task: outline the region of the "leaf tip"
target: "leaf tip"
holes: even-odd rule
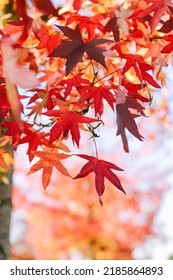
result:
[[[103,202],[100,195],[99,198],[99,202],[102,207],[103,207]]]

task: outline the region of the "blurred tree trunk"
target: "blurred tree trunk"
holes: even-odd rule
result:
[[[10,247],[9,243],[10,223],[11,219],[12,203],[12,181],[13,171],[13,167],[11,166],[7,172],[5,174],[6,178],[5,182],[1,180],[0,181],[0,260],[4,260],[9,259],[9,247]],[[13,155],[13,151],[10,145],[7,145],[6,148],[7,152],[8,152],[12,155]]]
[[[0,179],[0,260],[4,260],[9,258],[9,241],[10,225],[12,206],[12,185],[13,167],[11,166],[7,172],[5,174],[3,173],[6,177],[6,181]],[[8,17],[4,17],[4,18],[2,21],[4,25],[6,21],[12,20],[10,21],[15,21],[18,16],[16,13],[15,8],[15,1],[11,0],[6,0],[8,1],[1,1],[0,17],[3,18],[4,15],[9,15]],[[13,150],[11,146],[10,145],[6,145],[5,149],[13,156]]]

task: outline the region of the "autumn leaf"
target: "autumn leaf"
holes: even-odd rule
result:
[[[123,171],[123,170],[114,164],[94,157],[82,154],[77,154],[79,155],[75,155],[88,160],[88,161],[82,168],[77,176],[72,179],[77,179],[82,178],[87,176],[91,173],[94,172],[95,174],[95,184],[96,190],[98,194],[100,203],[102,204],[101,197],[104,192],[105,188],[104,180],[105,178],[109,180],[113,185],[121,191],[125,193],[125,192],[118,177],[113,173],[111,169],[117,170],[119,171]]]
[[[11,110],[12,110],[14,119],[17,123],[21,131],[23,129],[22,123],[20,117],[21,109],[22,107],[20,102],[18,90],[16,86],[16,85],[13,84],[9,82],[8,77],[6,77],[6,83],[7,97]]]
[[[33,3],[36,8],[44,14],[52,15],[54,16],[58,16],[58,12],[57,11],[53,5],[50,0],[43,0],[45,1],[39,0],[32,0]]]
[[[79,10],[81,7],[84,0],[74,0],[73,2],[73,6],[75,10]]]
[[[21,131],[20,127],[18,126],[16,122],[12,121],[9,121],[2,124],[3,131],[3,134],[6,135],[11,136],[12,138],[13,149],[16,150],[17,147],[19,143],[19,141],[21,138],[22,134],[26,132],[27,129],[31,127],[31,125],[22,121],[22,126],[23,130]]]
[[[4,119],[7,115],[10,109],[9,103],[7,98],[6,91],[3,85],[2,86],[0,84],[0,93],[1,91],[0,98],[0,102],[1,106],[0,111],[0,124],[2,123]],[[5,80],[3,80],[3,84],[5,83]]]
[[[44,134],[39,133],[39,134],[34,131],[30,130],[32,129],[27,129],[25,132],[26,135],[22,137],[19,141],[19,145],[20,144],[28,143],[28,146],[27,153],[30,161],[32,161],[34,157],[33,151],[36,151],[39,146],[42,145],[48,146],[48,140],[46,139]],[[34,138],[34,142],[33,140]]]
[[[93,138],[98,136],[97,129],[104,120],[109,125],[109,111],[114,114],[113,120],[117,120],[117,133],[122,139],[124,150],[129,152],[128,137],[132,135],[141,141],[144,139],[140,133],[140,123],[137,118],[144,115],[150,111],[156,113],[163,109],[163,114],[166,118],[159,117],[159,124],[168,126],[168,105],[166,101],[153,104],[158,108],[151,108],[153,90],[160,88],[160,82],[165,86],[166,78],[165,67],[172,63],[173,39],[172,31],[173,5],[171,0],[154,0],[126,1],[122,4],[115,1],[92,0],[88,1],[80,0],[61,1],[49,0],[15,0],[9,7],[4,4],[2,14],[0,36],[1,51],[0,58],[0,115],[1,137],[6,136],[11,142],[15,151],[23,143],[30,161],[38,155],[39,160],[33,169],[43,168],[43,174],[44,188],[49,183],[53,166],[51,157],[60,152],[66,154],[70,153],[66,145],[74,144],[78,149],[82,134],[87,134]],[[100,197],[104,190],[104,177],[115,183],[115,174],[110,174],[114,168],[105,164],[101,159],[84,157],[88,161],[87,168],[96,175],[96,187]],[[45,152],[41,154],[34,154],[41,149]],[[87,173],[84,167],[81,172],[83,175]],[[22,94],[25,88],[30,90]],[[95,140],[95,148],[97,155],[96,139]],[[164,94],[161,99],[168,97]],[[105,137],[112,136],[105,133]],[[38,81],[35,77],[38,72]],[[57,158],[56,163],[62,160]],[[144,107],[146,101],[148,108]],[[75,177],[83,176],[79,174]]]
[[[132,96],[126,96],[126,103],[127,107],[133,109],[137,111],[137,113],[139,113],[144,116],[146,116],[144,111],[145,109],[139,102],[138,103],[136,99],[131,97]]]
[[[104,28],[103,31],[110,31],[110,29],[113,33],[114,38],[115,42],[119,41],[120,37],[120,30],[118,29],[121,29],[125,35],[129,35],[129,27],[127,22],[126,19],[133,13],[134,9],[124,9],[123,7],[124,3],[117,8],[107,23]]]
[[[159,32],[168,33],[172,31],[173,29],[173,18],[170,19],[163,23],[162,27],[158,30]]]
[[[122,89],[124,90],[119,90],[117,93],[116,107],[117,119],[117,135],[121,135],[123,143],[124,150],[127,152],[129,152],[129,150],[127,138],[125,131],[125,128],[138,139],[142,142],[143,138],[139,133],[138,128],[135,121],[133,116],[127,106],[126,99],[126,89]],[[140,110],[142,109],[141,107],[137,107],[136,109],[140,108]],[[134,104],[133,102],[133,106],[131,102],[131,105],[133,108]]]
[[[124,149],[126,152],[130,152],[129,151],[126,134],[125,133],[125,128],[138,139],[141,141],[143,141],[143,137],[139,134],[138,128],[134,119],[134,118],[125,104],[118,104],[116,105],[117,119],[117,125],[118,127],[117,131],[117,135],[121,135],[123,143]]]
[[[17,12],[19,16],[25,19],[28,17],[27,14],[27,5],[26,0],[16,0],[16,4]]]
[[[52,117],[57,117],[58,119],[53,127],[50,131],[50,143],[54,142],[55,140],[59,139],[60,136],[63,135],[63,137],[67,137],[67,136],[70,130],[72,137],[73,140],[77,145],[79,147],[80,134],[79,127],[79,123],[86,123],[97,122],[100,120],[84,116],[78,113],[73,111],[63,110],[51,110],[43,114]]]
[[[79,62],[83,62],[82,58],[84,53],[86,52],[90,58],[94,60],[99,63],[106,68],[106,66],[103,53],[104,51],[105,50],[96,46],[102,44],[109,42],[111,40],[95,38],[85,43],[82,38],[78,24],[74,30],[66,26],[62,26],[56,25],[64,34],[64,35],[70,39],[71,40],[62,40],[61,44],[55,48],[49,56],[52,57],[59,57],[67,59],[66,66],[66,77],[76,65]]]
[[[61,160],[68,158],[71,155],[61,154],[63,153],[49,152],[51,153],[44,151],[37,151],[33,152],[33,155],[40,158],[40,160],[32,166],[30,170],[27,174],[28,175],[34,173],[43,168],[42,179],[42,181],[44,189],[49,185],[53,168],[54,167],[62,174],[70,177],[70,175],[65,167],[62,165]]]
[[[163,40],[164,38],[164,40],[169,42],[161,51],[161,53],[169,53],[173,51],[173,35],[166,35],[168,36],[164,36]]]
[[[103,112],[103,99],[106,100],[112,109],[113,111],[114,109],[114,107],[115,99],[113,95],[109,90],[107,87],[100,86],[98,87],[92,86],[94,87],[82,87],[84,88],[80,91],[81,95],[81,99],[79,100],[83,101],[85,100],[88,102],[93,102],[94,106],[95,113],[95,117],[98,113],[101,116]]]
[[[84,88],[84,86],[90,86],[91,84],[91,83],[88,79],[82,78],[83,73],[80,73],[71,78],[62,80],[59,84],[59,86],[63,86],[64,88],[64,92],[63,92],[65,99],[69,96],[71,92],[73,87],[75,87],[79,92],[79,90]]]
[[[110,31],[110,29],[113,33],[113,35],[115,42],[119,41],[120,35],[119,27],[117,23],[117,19],[114,15],[113,18],[112,16],[104,27],[103,31]]]
[[[58,43],[60,44],[60,34],[53,34],[55,33],[50,34],[49,30],[47,29],[45,25],[41,25],[39,29],[35,31],[35,34],[37,38],[40,42],[37,47],[37,49],[40,49],[47,48],[48,54],[49,54],[54,50]]]
[[[160,21],[161,18],[164,13],[166,12],[171,15],[171,11],[169,7],[172,7],[172,1],[170,0],[157,0],[159,1],[151,0],[146,0],[147,3],[152,3],[150,2],[154,3],[147,8],[147,9],[139,11],[139,13],[133,17],[132,15],[132,18],[140,19],[138,18],[144,18],[148,17],[149,14],[153,12],[154,13],[149,23],[151,28],[151,32],[153,32]]]
[[[39,89],[41,88],[36,88],[32,90],[29,91],[34,92],[36,92],[30,99],[28,103],[28,105],[32,104],[33,103],[37,103],[35,102],[39,99],[42,99],[42,103],[41,101],[39,108],[37,105],[34,111],[37,114],[39,114],[41,111],[43,107],[47,107],[48,110],[52,110],[54,106],[55,100],[58,99],[63,101],[65,100],[59,93],[58,88],[53,88],[48,91],[49,90]]]
[[[79,14],[73,14],[75,15],[71,15],[68,19],[66,25],[70,25],[70,24],[75,22],[80,28],[80,30],[86,30],[87,28],[87,32],[88,40],[95,38],[95,30],[98,29],[102,31],[103,27],[102,23],[101,23],[104,18],[104,15],[100,14],[98,14],[94,16],[86,16]]]
[[[122,73],[126,73],[132,66],[135,71],[137,76],[141,82],[144,81],[146,81],[154,87],[159,88],[160,88],[160,86],[147,71],[148,71],[152,70],[152,66],[150,64],[146,63],[144,59],[141,55],[135,54],[136,55],[130,54],[123,54],[119,48],[118,47],[119,54],[120,52],[121,57],[127,60],[124,66]]]

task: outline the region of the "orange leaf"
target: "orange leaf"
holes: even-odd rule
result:
[[[60,160],[66,159],[67,158],[71,156],[69,155],[56,153],[54,152],[51,153],[43,151],[35,151],[37,152],[33,152],[34,156],[39,157],[40,159],[38,162],[33,165],[27,175],[34,173],[43,168],[42,181],[44,189],[49,185],[53,168],[54,167],[62,174],[70,177],[70,175],[65,167],[61,164]]]

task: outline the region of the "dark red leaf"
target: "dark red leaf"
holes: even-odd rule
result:
[[[27,15],[26,8],[27,10],[26,4],[26,0],[16,0],[16,2],[17,12],[20,17],[24,19],[25,17],[26,19]]]
[[[138,139],[141,141],[143,140],[143,137],[140,135],[135,121],[134,118],[127,107],[124,103],[122,103],[116,105],[117,119],[117,127],[118,125],[117,131],[117,135],[121,135],[123,143],[124,149],[127,152],[129,152],[127,138],[125,132],[125,128]]]
[[[163,26],[158,30],[159,32],[168,33],[172,31],[173,29],[173,18],[169,19],[168,21],[164,22]]]
[[[95,174],[95,184],[96,188],[99,198],[100,203],[102,204],[101,197],[104,192],[105,188],[104,178],[105,179],[106,178],[117,188],[121,191],[125,193],[125,192],[118,177],[110,170],[112,169],[120,171],[124,171],[123,170],[114,164],[103,160],[101,160],[92,156],[84,155],[85,154],[80,154],[76,156],[78,156],[87,160],[89,161],[82,167],[82,168],[79,173],[74,179],[77,179],[85,177],[91,173],[94,172]]]
[[[82,38],[78,24],[74,30],[68,27],[58,26],[57,27],[63,32],[65,36],[69,38],[71,40],[62,40],[62,44],[57,47],[53,50],[49,56],[52,57],[59,57],[67,59],[66,66],[66,75],[68,75],[78,62],[83,62],[82,58],[85,51],[86,52],[90,58],[94,60],[102,65],[106,68],[105,62],[103,54],[104,50],[96,46],[110,41],[111,40],[94,38],[94,39],[86,43],[82,40]]]
[[[35,5],[37,9],[41,11],[42,13],[55,16],[59,16],[58,15],[57,11],[53,5],[50,0],[32,0],[33,4]]]
[[[103,54],[104,51],[105,53],[105,50],[101,48],[97,47],[97,45],[103,44],[111,41],[106,39],[101,39],[95,38],[94,39],[86,43],[86,52],[91,59],[93,59],[107,69],[106,66],[105,62],[105,58]]]
[[[103,30],[103,31],[107,31],[111,30],[113,33],[114,38],[115,42],[119,41],[120,35],[120,33],[119,28],[117,24],[117,20],[115,16],[109,20],[105,26]]]

